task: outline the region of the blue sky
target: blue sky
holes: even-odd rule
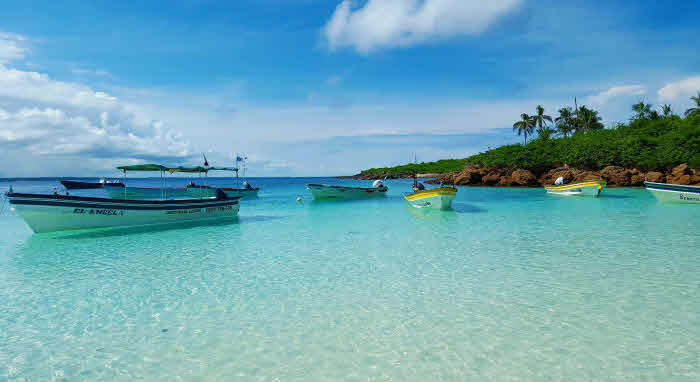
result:
[[[688,1],[650,2],[587,1],[577,2],[510,0],[473,1],[463,0],[276,0],[202,1],[191,0],[160,2],[9,2],[0,13],[0,147],[8,159],[0,168],[0,176],[109,175],[109,170],[118,164],[157,161],[180,164],[197,163],[203,151],[216,164],[225,165],[237,151],[249,154],[252,174],[263,176],[335,175],[353,173],[364,168],[400,164],[417,154],[419,160],[463,157],[495,145],[518,141],[509,128],[522,112],[531,112],[541,103],[552,116],[559,107],[573,103],[573,98],[600,111],[606,125],[629,118],[631,104],[642,99],[654,104],[669,103],[680,113],[689,105],[688,97],[700,89],[699,5]]]

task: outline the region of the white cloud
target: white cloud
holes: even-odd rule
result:
[[[3,64],[23,59],[28,51],[27,47],[22,45],[22,42],[26,40],[25,36],[9,33],[0,33],[0,64]]]
[[[14,154],[6,164],[10,163],[10,167],[3,168],[3,172],[11,171],[16,175],[46,175],[57,159],[67,163],[69,157],[78,164],[102,159],[102,166],[113,167],[114,161],[173,160],[190,156],[192,152],[190,144],[178,133],[164,127],[162,122],[153,118],[138,105],[122,102],[114,96],[102,91],[96,91],[88,86],[77,83],[54,80],[46,74],[12,68],[0,62],[0,151]],[[0,41],[11,39],[16,45],[16,52],[27,52],[26,48],[20,44],[26,39],[16,35],[0,35]],[[43,169],[39,174],[27,174],[22,171],[28,167]],[[13,61],[22,58],[23,53],[12,56]],[[25,163],[27,158],[32,158],[32,165]]]
[[[660,89],[658,91],[658,96],[661,101],[666,102],[678,101],[679,99],[685,103],[689,97],[697,94],[700,90],[700,76],[692,76],[679,81],[669,83]]]
[[[479,35],[500,17],[513,9],[519,4],[521,0],[494,0],[486,1],[464,0],[368,0],[362,7],[356,7],[354,1],[343,0],[337,7],[323,30],[323,34],[331,50],[344,47],[354,47],[357,51],[365,54],[383,47],[404,46],[422,43],[431,40],[438,40],[467,35]]]
[[[612,87],[598,94],[588,97],[587,101],[593,105],[604,105],[612,100],[613,98],[625,96],[641,96],[647,94],[647,88],[642,85],[626,85],[624,86],[618,86]]]

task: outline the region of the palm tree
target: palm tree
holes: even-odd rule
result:
[[[578,124],[579,128],[585,132],[587,131],[604,128],[604,125],[600,122],[601,118],[598,114],[598,112],[588,108],[584,105],[579,108],[577,114]]]
[[[689,97],[689,98],[695,102],[695,107],[690,108],[685,111],[685,116],[687,117],[691,115],[696,115],[700,114],[700,92],[699,90],[696,96]]]
[[[539,104],[536,108],[537,114],[533,116],[534,121],[538,127],[538,130],[542,130],[543,126],[544,126],[548,123],[547,122],[551,123],[553,121],[552,120],[551,116],[545,115],[544,112],[544,108],[540,105]]]
[[[515,131],[517,130],[519,137],[522,133],[524,136],[525,144],[527,144],[527,135],[532,134],[534,129],[535,123],[534,118],[525,113],[521,114],[521,120],[514,123],[513,126],[513,130]]]
[[[664,117],[669,117],[673,115],[673,113],[671,105],[667,104],[663,105],[662,105],[661,109]]]
[[[567,137],[569,133],[573,132],[574,126],[573,120],[574,118],[573,111],[571,107],[564,107],[559,110],[559,117],[555,117],[555,123],[558,131],[562,136]]]
[[[636,120],[645,119],[649,117],[651,113],[651,104],[647,104],[642,100],[638,103],[633,105],[632,110],[637,113],[636,114],[633,119]]]

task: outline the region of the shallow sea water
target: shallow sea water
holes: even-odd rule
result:
[[[644,189],[607,189],[599,199],[545,195],[540,189],[460,188],[452,212],[425,212],[409,207],[400,195],[411,185],[407,180],[388,181],[389,195],[382,199],[341,202],[313,202],[305,182],[363,185],[371,182],[314,178],[310,179],[251,179],[252,184],[262,187],[259,199],[243,200],[238,220],[218,224],[123,228],[33,235],[22,219],[6,209],[0,218],[0,381],[219,380],[256,381],[465,381],[635,380],[700,381],[700,206],[660,205]],[[47,192],[57,183],[48,181],[12,181],[15,191]],[[157,185],[159,181],[140,179],[131,184]],[[9,183],[0,181],[0,192],[7,191]]]

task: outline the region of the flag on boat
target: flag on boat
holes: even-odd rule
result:
[[[209,166],[208,162],[205,155],[204,154],[203,152],[204,163],[202,164],[205,166]]]

